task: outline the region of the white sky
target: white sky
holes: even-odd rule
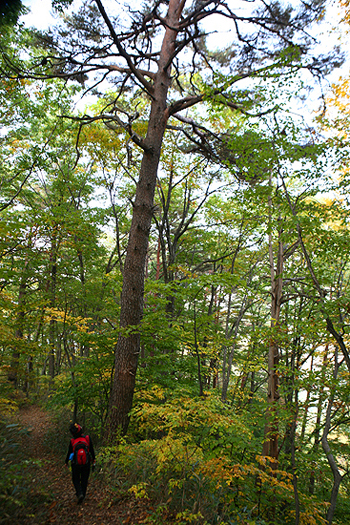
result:
[[[327,19],[323,23],[321,27],[315,28],[315,33],[319,30],[319,37],[320,41],[319,50],[325,53],[335,45],[340,43],[343,50],[347,51],[347,58],[350,54],[349,50],[350,46],[349,39],[343,36],[341,43],[338,40],[339,34],[335,31],[329,31],[333,28],[336,27],[340,17],[340,10],[337,6],[334,10],[330,9]],[[39,29],[46,29],[57,22],[51,6],[51,0],[22,0],[23,4],[32,11],[22,19],[27,26],[33,26]],[[215,45],[215,40],[223,41],[231,39],[222,20],[218,26],[213,28],[216,30],[211,38]],[[337,69],[327,78],[329,83],[338,81],[339,75],[349,76],[349,60],[347,59],[341,70]],[[127,0],[125,4],[130,5],[136,1],[136,4],[141,3],[141,0]],[[72,9],[77,8],[77,4],[81,3],[81,0],[75,0],[73,4]],[[123,4],[126,0],[119,0],[118,4]],[[330,18],[329,14],[333,14]]]
[[[51,15],[51,0],[22,0],[23,4],[32,11],[27,15],[24,18],[26,25],[35,27],[39,29],[45,29],[56,21]]]

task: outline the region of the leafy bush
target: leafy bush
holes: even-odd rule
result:
[[[39,509],[46,500],[46,494],[35,492],[35,500],[33,499],[32,484],[32,478],[37,466],[39,465],[39,461],[27,458],[25,448],[21,444],[28,434],[27,430],[19,428],[19,425],[7,422],[5,419],[0,419],[0,519],[1,523],[30,523],[31,509],[36,505]]]
[[[128,492],[137,498],[149,500],[155,509],[148,523],[183,523],[235,525],[241,524],[262,525],[269,523],[290,525],[295,523],[295,510],[294,495],[291,475],[281,470],[273,471],[267,459],[256,454],[261,445],[254,437],[254,433],[242,416],[233,413],[231,408],[221,403],[213,394],[199,398],[179,397],[167,397],[156,387],[148,401],[136,406],[133,412],[133,426],[143,438],[132,444],[122,440],[116,448],[104,449],[101,462],[119,494]],[[301,498],[301,514],[300,523],[304,525],[324,525],[324,508],[311,498]]]

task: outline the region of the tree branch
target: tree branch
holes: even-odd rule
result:
[[[129,54],[125,50],[122,46],[111,22],[105,10],[101,0],[94,0],[109,30],[111,36],[120,54],[126,61],[131,71],[139,81],[144,87],[150,95],[153,95],[154,90],[152,85],[146,80],[144,75],[141,71],[137,69],[133,63]]]
[[[111,122],[115,122],[121,127],[127,131],[132,141],[146,152],[149,148],[147,146],[145,141],[142,137],[135,133],[132,127],[132,122],[136,119],[138,115],[130,118],[128,123],[124,123],[117,115],[113,114],[99,114],[101,115],[93,116],[86,115],[79,117],[68,115],[62,115],[62,118],[70,119],[74,121],[78,121],[82,123],[82,125],[91,123],[100,120],[104,121],[104,122],[108,128],[113,129],[113,127],[107,125]]]

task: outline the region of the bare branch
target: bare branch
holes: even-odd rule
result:
[[[125,50],[122,46],[111,22],[102,4],[101,0],[95,0],[95,1],[102,16],[110,32],[110,34],[121,56],[125,59],[128,64],[130,69],[134,75],[144,87],[150,95],[153,95],[154,90],[152,85],[146,80],[144,74],[134,66],[130,56]]]

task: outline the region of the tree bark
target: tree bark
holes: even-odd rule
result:
[[[332,523],[335,511],[338,493],[343,477],[340,472],[328,441],[328,436],[331,425],[331,415],[335,394],[335,386],[332,386],[328,402],[323,433],[322,438],[322,446],[326,456],[333,475],[333,485],[331,493],[330,506],[327,512],[327,524],[332,525]],[[334,382],[336,382],[340,365],[338,361],[338,351],[336,347],[335,356],[335,361],[333,375]]]
[[[279,398],[277,368],[279,361],[279,351],[277,338],[274,332],[270,339],[268,357],[268,386],[266,420],[264,436],[264,442],[262,454],[270,457],[274,459],[271,466],[273,468],[277,468],[278,448],[278,421],[276,411]],[[269,249],[270,259],[271,283],[271,329],[274,330],[279,323],[283,282],[282,276],[283,270],[283,245],[280,238],[282,232],[279,231],[278,251],[277,256],[276,268],[275,268],[272,243],[272,236],[270,235]]]
[[[317,405],[317,409],[316,422],[314,433],[314,444],[312,450],[312,452],[317,454],[320,442],[321,422],[322,415],[324,403],[324,393],[326,378],[326,369],[329,362],[328,357],[328,343],[325,347],[321,372],[321,382],[319,390],[319,397]],[[312,461],[311,466],[310,478],[309,483],[309,494],[313,496],[315,489],[315,463],[316,462]]]
[[[307,422],[310,403],[311,386],[307,386],[306,393],[306,398],[304,404],[304,412],[302,421],[302,425],[300,435],[300,441],[302,442],[304,441]],[[314,372],[313,371],[314,361],[314,357],[312,354],[310,364],[310,373]]]
[[[244,315],[251,304],[251,301],[245,297],[240,308],[240,310],[234,322],[230,331],[230,336],[232,336],[232,330],[233,332],[233,341],[231,345],[230,350],[227,357],[227,351],[228,347],[226,347],[225,356],[225,367],[223,367],[223,380],[221,396],[222,401],[226,401],[233,361],[237,340],[239,327]]]
[[[56,296],[57,274],[57,265],[58,247],[59,243],[58,236],[57,225],[55,225],[52,234],[51,244],[50,261],[50,275],[48,285],[48,290],[50,295],[49,302],[50,308],[54,309],[56,306]],[[57,322],[51,318],[49,328],[49,342],[50,346],[49,357],[49,366],[50,388],[51,388],[53,380],[55,376],[55,358],[56,336],[56,330]]]
[[[171,63],[175,50],[178,22],[184,6],[184,0],[170,0],[166,19],[167,25],[161,49],[157,72],[154,79],[153,96],[147,132],[144,143],[144,150],[133,208],[133,213],[123,274],[123,285],[121,297],[120,332],[115,351],[115,372],[110,396],[109,413],[106,424],[105,441],[111,441],[120,433],[126,433],[129,422],[129,415],[132,405],[140,346],[140,324],[143,312],[144,274],[153,209],[154,196],[162,142],[169,114],[167,107],[167,96],[171,81]]]
[[[13,383],[17,388],[18,384],[18,375],[19,371],[20,351],[20,347],[22,343],[23,339],[23,330],[25,314],[26,291],[27,285],[27,280],[26,273],[28,266],[28,262],[26,259],[24,270],[22,274],[20,283],[19,287],[18,300],[18,310],[16,318],[16,322],[15,339],[17,348],[13,351],[12,356],[9,373],[8,374],[8,380]]]

